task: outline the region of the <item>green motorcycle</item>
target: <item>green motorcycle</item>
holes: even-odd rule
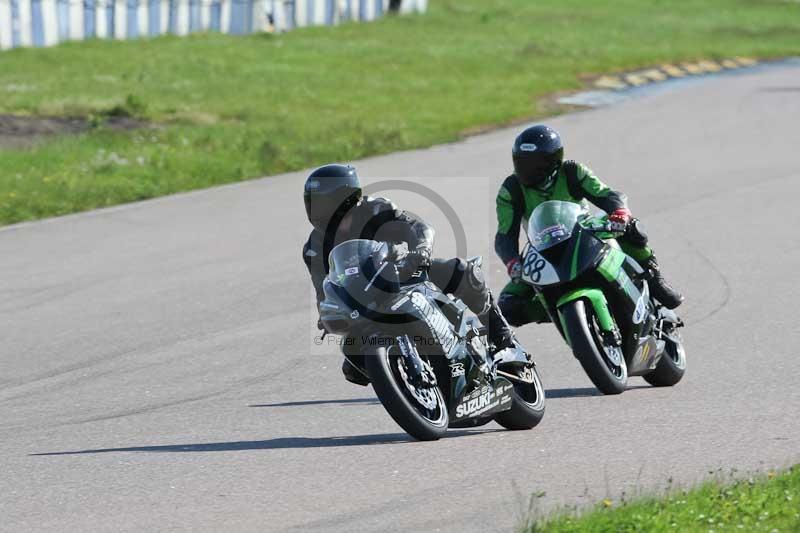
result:
[[[681,380],[686,368],[686,357],[679,329],[684,325],[677,315],[651,298],[647,281],[649,276],[636,261],[622,251],[606,217],[591,217],[585,205],[570,202],[549,201],[541,204],[531,214],[527,229],[528,243],[523,252],[522,280],[535,288],[538,298],[594,384],[603,394],[618,394],[625,391],[628,376],[641,376],[653,386],[673,386]]]

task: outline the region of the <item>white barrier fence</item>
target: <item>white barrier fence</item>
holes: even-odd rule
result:
[[[51,46],[64,41],[97,38],[130,39],[168,34],[184,35],[199,31],[216,31],[234,34],[243,34],[262,31],[285,31],[298,27],[317,25],[332,25],[344,20],[369,21],[384,15],[389,9],[390,0],[0,0],[0,49],[31,46]],[[427,0],[401,0],[400,12],[426,11]]]

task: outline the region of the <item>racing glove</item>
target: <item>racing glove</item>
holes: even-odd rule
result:
[[[401,280],[405,280],[411,277],[419,270],[424,267],[429,266],[429,263],[424,255],[418,252],[409,252],[403,260],[398,265],[398,273]]]
[[[409,254],[408,244],[405,242],[401,242],[397,243],[388,243],[388,251],[387,260],[391,262],[398,263],[404,260]]]
[[[508,262],[506,265],[508,274],[513,282],[519,282],[522,277],[522,270],[523,266],[522,263],[521,258],[517,257]]]
[[[612,231],[623,233],[626,231],[628,225],[631,221],[632,215],[629,209],[625,208],[618,208],[609,215],[608,220]]]
[[[399,243],[390,244],[389,252],[387,259],[393,262],[397,265],[399,276],[401,280],[407,280],[415,273],[422,268],[430,266],[430,259],[424,251],[409,251],[406,241]]]

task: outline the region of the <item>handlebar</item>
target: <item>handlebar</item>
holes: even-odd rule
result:
[[[589,226],[583,226],[583,229],[592,233],[607,232],[612,232],[611,225],[607,223],[606,224]]]
[[[388,243],[390,253],[384,260],[401,268],[406,260],[413,255],[418,254],[415,250],[409,250],[407,242],[401,242],[397,243]],[[428,264],[419,265],[420,270],[427,271],[430,265]]]
[[[621,234],[625,231],[616,230],[613,228],[611,223],[607,222],[601,225],[587,226],[583,226],[583,229],[591,233],[617,233]]]

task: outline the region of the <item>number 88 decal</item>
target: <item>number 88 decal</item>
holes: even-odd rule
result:
[[[534,283],[538,283],[541,279],[542,271],[546,265],[546,261],[540,257],[535,251],[529,250],[523,266],[523,275],[530,278]]]

